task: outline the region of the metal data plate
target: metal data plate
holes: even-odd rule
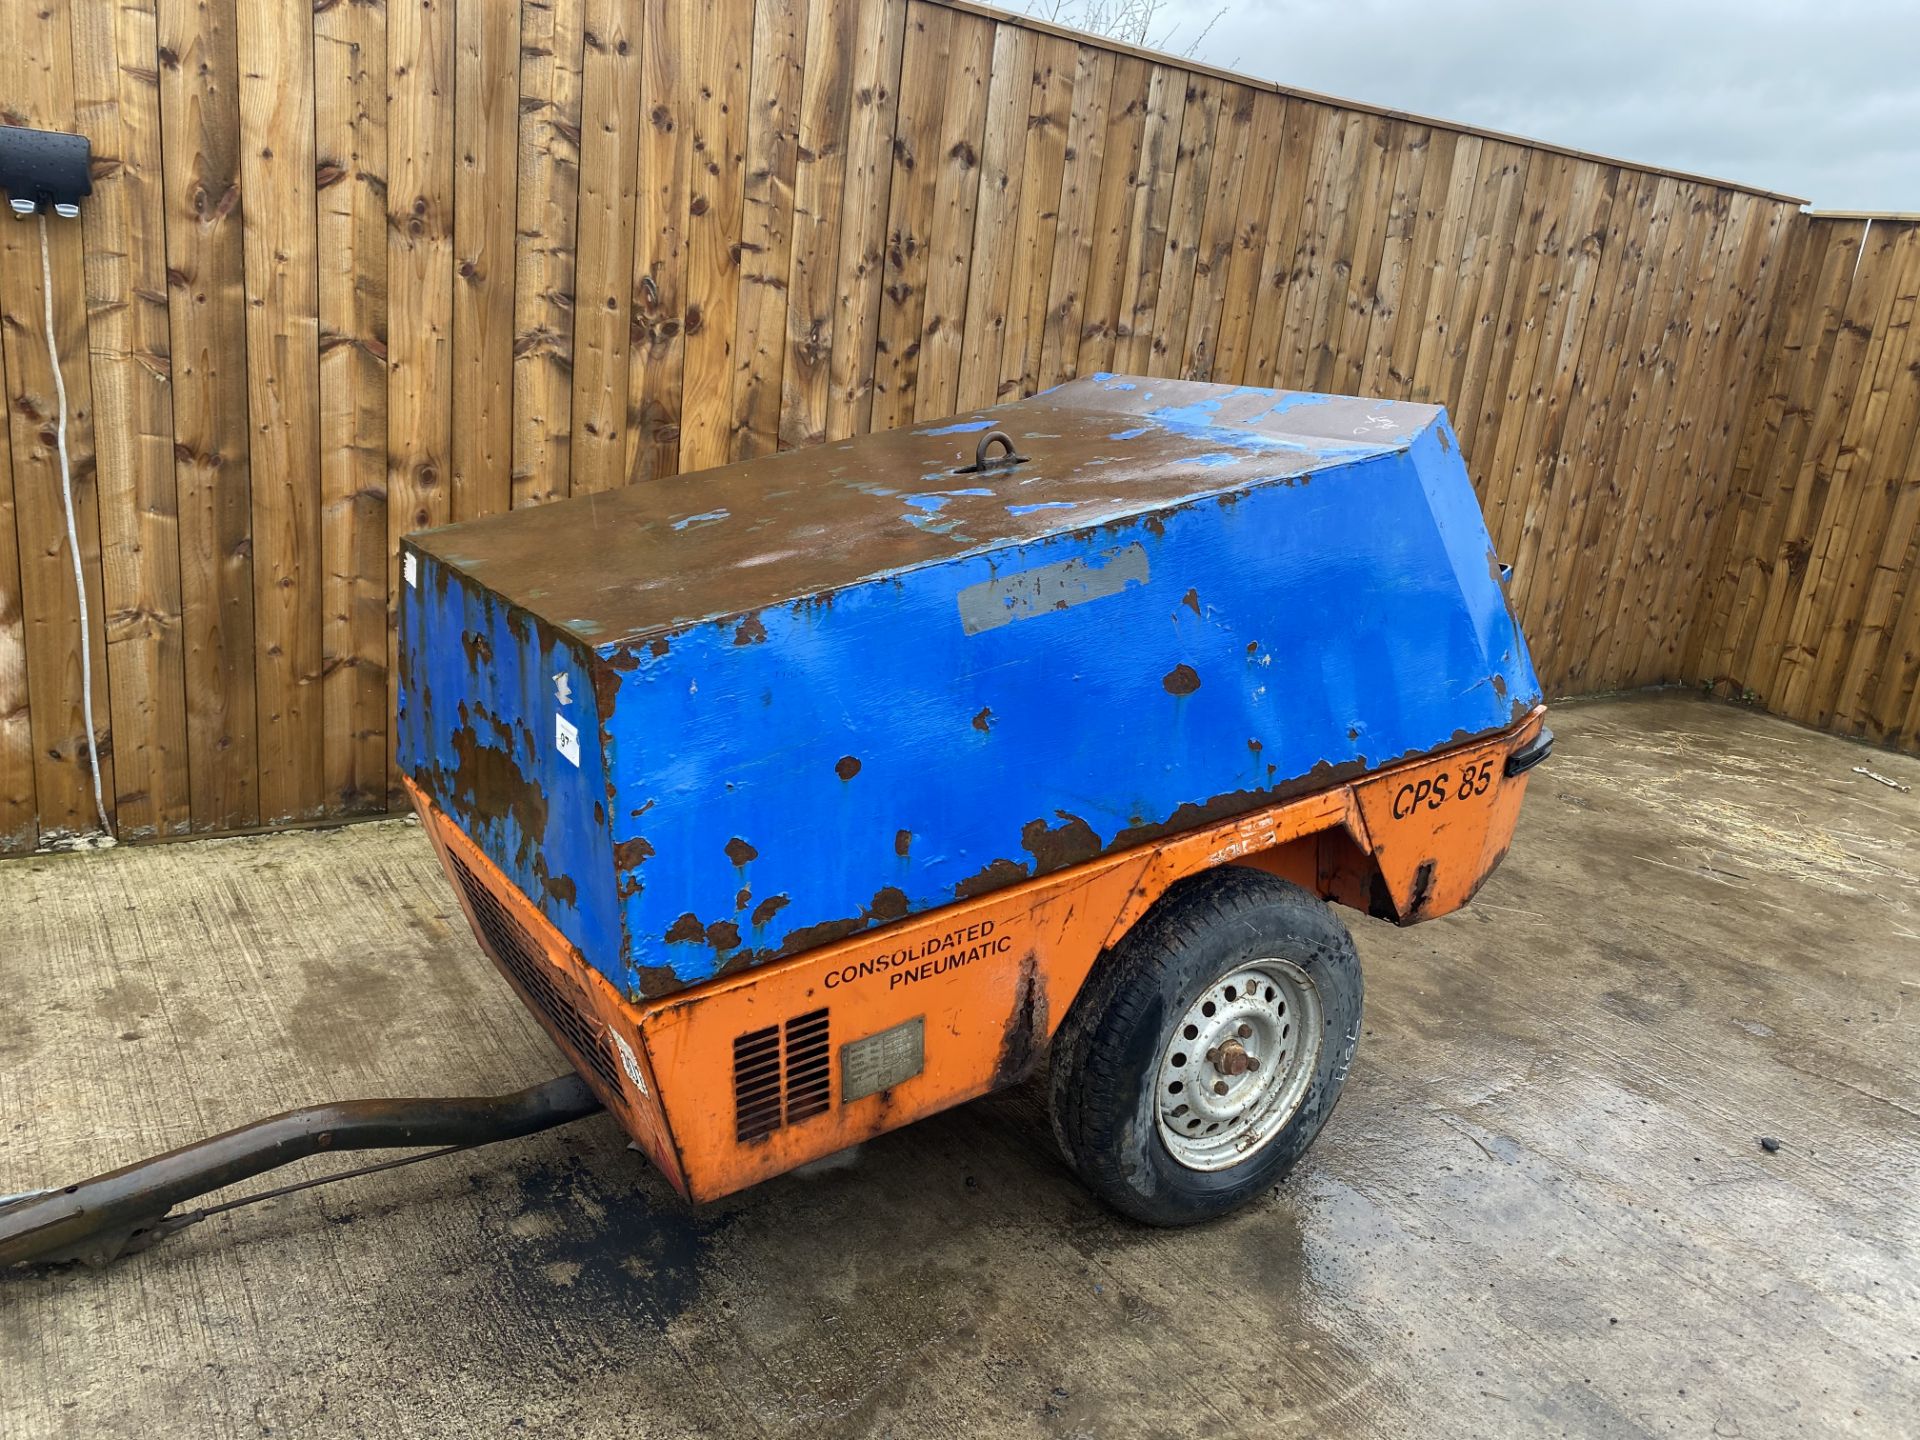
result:
[[[924,1017],[916,1017],[888,1029],[841,1046],[842,1104],[850,1103],[889,1088],[921,1073],[924,1067]]]

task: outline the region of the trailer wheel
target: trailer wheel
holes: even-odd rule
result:
[[[1341,1091],[1359,1034],[1364,983],[1351,937],[1326,904],[1290,882],[1250,869],[1225,866],[1178,884],[1102,958],[1071,1007],[1054,1044],[1050,1103],[1055,1131],[1068,1160],[1095,1195],[1115,1209],[1145,1223],[1176,1227],[1220,1216],[1255,1197],[1286,1175],[1324,1125]]]

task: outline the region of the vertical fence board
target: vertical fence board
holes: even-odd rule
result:
[[[1409,395],[1427,293],[1440,240],[1441,218],[1450,188],[1456,136],[1446,132],[1420,131],[1409,143],[1418,153],[1403,157],[1382,253],[1379,282],[1359,384],[1361,393],[1399,399]]]
[[[1036,44],[1031,91],[1025,129],[1025,153],[1021,163],[1021,192],[1009,255],[1011,270],[994,396],[996,404],[1034,392],[1044,334],[1044,314],[1057,232],[1076,66],[1076,47],[1058,37],[1044,36]]]
[[[1186,72],[1156,64],[1151,75],[1126,248],[1122,262],[1122,285],[1113,362],[1115,370],[1137,373],[1150,371],[1153,356],[1154,326],[1185,113],[1190,87]]]
[[[1259,288],[1252,307],[1252,326],[1243,382],[1267,385],[1284,384],[1288,344],[1284,331],[1309,263],[1304,237],[1312,228],[1318,201],[1317,177],[1330,147],[1335,113],[1330,107],[1292,98],[1286,104],[1280,142],[1279,169],[1267,215],[1265,245],[1257,275]]]
[[[1873,336],[1873,323],[1890,276],[1888,228],[1866,225],[1850,248],[1849,280],[1835,318],[1835,334],[1815,390],[1810,421],[1788,500],[1775,575],[1760,632],[1770,640],[1764,654],[1748,666],[1747,683],[1769,705],[1777,703],[1794,671],[1808,659],[1801,625],[1808,570],[1816,541],[1816,528],[1842,446],[1847,442],[1846,425]]]
[[[1071,367],[1076,374],[1093,374],[1112,367],[1124,274],[1122,259],[1126,252],[1132,213],[1132,197],[1138,181],[1149,100],[1151,65],[1140,56],[1122,55],[1116,58],[1106,100],[1107,132],[1101,141],[1101,159],[1092,214],[1086,229],[1090,250],[1080,301],[1080,336]]]
[[[1768,399],[1769,432],[1756,459],[1757,490],[1748,500],[1761,514],[1751,552],[1756,561],[1750,585],[1744,586],[1729,621],[1725,670],[1742,675],[1751,673],[1755,648],[1779,604],[1779,594],[1786,580],[1783,540],[1796,476],[1806,445],[1818,388],[1839,335],[1842,307],[1854,270],[1864,226],[1853,222],[1808,230],[1803,252],[1798,255],[1798,282],[1782,315],[1782,333],[1778,343],[1777,393]]]
[[[323,604],[323,780],[331,804],[348,815],[385,807],[387,791],[386,346],[386,15],[379,5],[331,5],[314,11],[319,357],[317,374],[322,558],[325,574]]]
[[[647,124],[640,153],[629,365],[627,476],[635,484],[678,472],[684,368],[685,244],[691,165],[691,98],[684,69],[678,62],[693,24],[694,0],[657,0],[644,8],[640,107]]]
[[[1255,319],[1264,279],[1263,272],[1275,193],[1284,183],[1286,122],[1289,102],[1276,95],[1256,93],[1249,148],[1224,271],[1218,278],[1216,329],[1213,338],[1195,346],[1208,349],[1208,376],[1219,382],[1252,383],[1249,369]]]
[[[1567,357],[1571,367],[1565,413],[1541,483],[1549,488],[1547,511],[1536,529],[1523,532],[1523,553],[1515,559],[1516,570],[1548,567],[1557,580],[1542,589],[1529,644],[1539,653],[1555,658],[1556,672],[1550,685],[1561,684],[1578,656],[1565,642],[1569,606],[1580,594],[1565,581],[1585,563],[1584,535],[1589,504],[1605,487],[1593,461],[1612,414],[1614,386],[1633,319],[1634,281],[1644,262],[1645,231],[1657,190],[1653,176],[1622,174],[1609,209],[1589,314],[1572,331],[1578,350]]]
[[[1229,86],[1223,92],[1214,145],[1219,152],[1211,169],[1201,229],[1196,247],[1186,330],[1171,349],[1180,374],[1199,381],[1212,377],[1219,344],[1219,330],[1233,258],[1240,245],[1242,231],[1241,196],[1247,185],[1250,153],[1256,140],[1255,117],[1261,97],[1244,87]]]
[[[852,112],[852,69],[859,38],[856,33],[857,7],[843,0],[824,2],[810,6],[807,29],[807,60],[802,90],[792,226],[792,251],[787,293],[787,352],[783,370],[779,442],[786,447],[815,443],[827,438],[848,131]]]
[[[964,330],[972,272],[976,212],[980,191],[990,77],[999,26],[980,17],[957,13],[952,18],[945,103],[939,136],[927,276],[912,416],[921,420],[941,417],[956,409]]]
[[[455,65],[452,0],[397,0],[389,13],[389,201],[388,588],[398,603],[398,537],[414,530],[450,521],[451,410],[445,403],[452,381],[454,123]],[[398,675],[397,628],[389,621],[389,671]]]
[[[679,463],[683,472],[725,463],[730,448],[732,357],[740,283],[739,244],[744,201],[748,71],[752,30],[752,0],[711,0],[680,59],[690,92],[692,158],[685,244],[684,366]]]
[[[831,440],[867,432],[871,422],[876,337],[884,271],[886,228],[906,12],[906,0],[859,0],[861,44],[853,77],[853,108],[849,123],[835,318],[831,361],[827,433]]]
[[[258,665],[259,797],[262,823],[316,817],[328,808],[323,779],[322,596],[318,446],[318,307],[316,249],[309,241],[315,214],[314,103],[311,7],[302,0],[249,0],[236,10],[240,72],[248,401],[253,467],[252,520]]]
[[[238,71],[231,0],[159,0],[157,22],[177,497],[179,513],[192,828],[216,831],[258,824],[254,605],[246,378],[246,338],[239,144]]]
[[[1402,226],[1411,207],[1409,192],[1417,190],[1423,175],[1428,146],[1422,127],[1392,122],[1372,128],[1360,204],[1350,210],[1350,228],[1338,254],[1337,266],[1345,269],[1344,293],[1337,296],[1326,364],[1320,370],[1319,388],[1358,394],[1371,338],[1383,305],[1382,284],[1389,255],[1397,256],[1405,241]]]
[[[0,423],[0,855],[31,850],[38,844],[38,810],[31,722],[31,696],[17,546],[17,510],[13,497],[11,427]],[[2,347],[0,350],[0,394],[11,395]]]
[[[1464,454],[1472,465],[1480,458],[1481,398],[1495,369],[1495,355],[1508,337],[1503,334],[1511,289],[1532,233],[1522,223],[1529,174],[1536,157],[1544,167],[1549,158],[1515,146],[1495,143],[1482,151],[1482,191],[1476,202],[1475,274],[1458,292],[1453,327],[1458,348],[1450,379],[1444,390]]]
[[[637,213],[638,159],[644,120],[637,102],[642,61],[642,0],[587,0],[582,80],[584,122],[581,129],[576,244],[579,280],[573,310],[573,377],[570,493],[597,493],[618,487],[626,477],[634,235]]]
[[[516,507],[567,495],[570,481],[572,345],[586,0],[549,0],[521,6],[514,257],[511,504]],[[635,448],[630,410],[627,470],[631,472]],[[672,5],[651,7],[663,17]],[[648,112],[642,80],[642,114]]]
[[[1545,296],[1537,348],[1522,393],[1517,439],[1506,463],[1512,467],[1508,482],[1517,518],[1509,551],[1502,552],[1516,567],[1516,577],[1531,577],[1516,589],[1527,602],[1522,618],[1530,623],[1543,620],[1554,590],[1553,571],[1541,561],[1543,548],[1550,548],[1565,522],[1568,495],[1578,478],[1556,466],[1576,376],[1579,342],[1588,330],[1590,310],[1603,273],[1610,275],[1620,236],[1608,226],[1620,174],[1611,168],[1584,163],[1576,168],[1551,286]]]
[[[452,344],[451,514],[462,520],[507,510],[513,499],[514,385],[517,181],[521,28],[517,7],[490,0],[457,0],[454,119],[455,167],[453,235],[454,261]],[[624,389],[615,410],[616,422],[624,415]]]
[[[1152,337],[1146,373],[1173,376],[1181,373],[1197,274],[1201,259],[1217,143],[1233,107],[1231,101],[1222,102],[1226,85],[1209,77],[1197,77],[1189,83],[1176,155],[1166,232],[1151,324]],[[1221,161],[1230,166],[1231,145],[1221,145]]]
[[[82,4],[71,7],[77,124],[95,146],[93,192],[86,214],[85,280],[99,493],[107,668],[113,713],[116,832],[123,839],[182,833],[190,824],[184,665],[166,283],[156,23],[152,0],[114,5]],[[0,818],[0,854],[8,848]]]
[[[1801,600],[1792,622],[1797,644],[1786,653],[1789,662],[1798,662],[1773,702],[1788,716],[1812,723],[1825,723],[1858,606],[1836,609],[1846,590],[1849,552],[1860,547],[1868,525],[1877,533],[1884,516],[1863,517],[1862,508],[1871,509],[1867,484],[1902,357],[1901,342],[1912,322],[1914,299],[1911,282],[1903,273],[1910,232],[1894,226],[1879,226],[1870,253],[1886,275],[1874,304],[1853,402],[1844,421],[1840,442],[1833,447],[1829,486],[1808,559]]]
[[[1428,171],[1429,188],[1441,191],[1438,216],[1423,217],[1422,225],[1430,243],[1429,273],[1422,283],[1423,302],[1417,309],[1409,302],[1394,351],[1394,378],[1404,380],[1409,398],[1422,402],[1446,397],[1445,376],[1461,343],[1451,327],[1456,296],[1469,275],[1475,237],[1472,230],[1484,142],[1477,136],[1458,136],[1444,174],[1440,165],[1430,161]]]
[[[787,295],[799,112],[809,9],[808,0],[759,0],[755,12],[740,258],[740,297],[737,309],[729,453],[734,460],[764,454],[777,448],[786,334]],[[937,106],[940,91],[931,74],[924,79],[919,97]]]
[[[1612,628],[1613,582],[1625,560],[1625,540],[1635,516],[1629,455],[1644,426],[1643,407],[1651,371],[1647,361],[1664,318],[1679,241],[1685,233],[1683,186],[1668,178],[1654,180],[1653,196],[1640,232],[1631,298],[1615,302],[1627,319],[1611,355],[1611,386],[1597,413],[1598,431],[1589,438],[1589,519],[1581,528],[1567,583],[1568,593],[1582,608],[1569,627],[1571,634],[1562,651],[1563,683],[1571,687],[1600,682]]]
[[[1009,241],[1019,217],[1027,122],[1038,78],[1036,51],[1039,38],[1023,28],[1002,24],[997,30],[991,67],[978,202],[975,209],[972,256],[961,345],[956,408],[969,409],[995,403],[1013,272],[1014,248]]]
[[[1880,677],[1890,631],[1902,589],[1916,588],[1913,548],[1920,535],[1920,477],[1915,468],[1916,443],[1920,443],[1920,328],[1915,325],[1916,291],[1920,291],[1920,224],[1904,235],[1899,305],[1890,317],[1882,375],[1887,397],[1883,425],[1865,462],[1856,461],[1857,485],[1875,495],[1871,517],[1859,527],[1843,600],[1835,611],[1841,625],[1853,621],[1843,673],[1828,672],[1838,683],[1815,686],[1828,706],[1821,720],[1858,732],[1864,727],[1865,712]]]
[[[941,82],[950,64],[955,12],[923,0],[910,0],[904,41],[899,103],[893,147],[881,304],[875,343],[874,396],[870,424],[875,431],[902,427],[913,421],[929,273],[936,242],[932,227],[939,177],[938,148],[946,96]]]
[[[1695,387],[1702,418],[1688,460],[1695,478],[1696,513],[1682,520],[1681,564],[1665,624],[1653,647],[1662,679],[1695,680],[1699,637],[1710,628],[1714,608],[1710,588],[1723,563],[1728,534],[1742,519],[1741,489],[1734,469],[1740,450],[1744,418],[1761,394],[1756,381],[1780,278],[1777,263],[1790,213],[1779,203],[1737,194],[1733,196],[1737,235],[1724,252],[1722,284],[1712,304],[1718,313],[1716,352]]]
[[[1045,297],[1045,316],[1035,388],[1042,389],[1077,376],[1086,287],[1094,267],[1093,238],[1103,171],[1115,56],[1100,47],[1081,45],[1077,51],[1059,204],[1059,215]]]

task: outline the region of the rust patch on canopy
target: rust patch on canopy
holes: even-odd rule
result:
[[[1003,858],[995,860],[954,887],[955,899],[968,899],[1029,878],[1028,865]]]
[[[1022,845],[1035,856],[1033,874],[1038,875],[1069,867],[1097,857],[1103,851],[1099,837],[1082,817],[1063,811],[1055,811],[1062,823],[1052,827],[1043,819],[1035,819],[1022,829]]]
[[[905,892],[897,886],[888,886],[877,891],[869,904],[867,913],[872,920],[885,923],[903,918],[910,912],[910,901]]]

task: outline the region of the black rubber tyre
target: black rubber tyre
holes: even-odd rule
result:
[[[1287,1174],[1325,1124],[1341,1092],[1360,1032],[1364,982],[1351,937],[1326,904],[1301,888],[1264,872],[1228,866],[1197,875],[1174,887],[1097,963],[1054,1040],[1051,1076],[1051,1109],[1056,1135],[1070,1163],[1096,1197],[1133,1219],[1159,1226],[1187,1225],[1221,1216],[1263,1193]],[[1190,1168],[1174,1157],[1158,1127],[1160,1068],[1177,1024],[1224,976],[1259,960],[1290,962],[1310,979],[1320,1007],[1321,1045],[1303,1096],[1290,1118],[1242,1159],[1212,1170]]]

